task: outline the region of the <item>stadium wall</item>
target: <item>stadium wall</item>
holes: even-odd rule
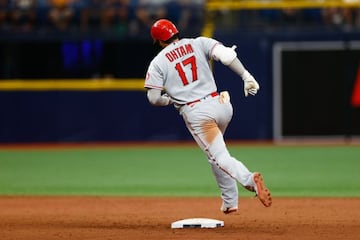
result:
[[[0,107],[1,111],[0,126],[0,143],[47,142],[90,142],[187,140],[191,139],[178,113],[172,108],[158,108],[150,106],[147,101],[145,91],[139,87],[134,89],[81,89],[52,88],[36,90],[27,87],[15,89],[6,87],[3,82],[14,81],[19,78],[30,83],[36,76],[43,81],[49,78],[56,78],[73,77],[74,68],[66,69],[63,59],[64,55],[63,41],[69,41],[65,39],[61,41],[55,41],[55,47],[48,51],[62,50],[54,61],[59,61],[59,64],[41,65],[47,61],[52,61],[47,55],[39,54],[39,58],[29,50],[28,63],[15,64],[13,59],[9,58],[9,48],[1,48],[1,78],[8,80],[0,82]],[[236,140],[271,140],[274,136],[274,125],[273,106],[274,102],[273,75],[273,47],[277,42],[332,41],[340,41],[344,42],[360,40],[360,34],[340,31],[308,31],[284,30],[267,32],[249,31],[215,32],[214,37],[228,45],[236,44],[238,54],[245,65],[260,83],[261,87],[259,94],[255,97],[244,98],[241,80],[230,70],[218,63],[213,64],[214,72],[219,84],[219,91],[229,89],[234,107],[234,117],[226,134],[226,138]],[[154,54],[149,39],[138,40],[133,42],[121,39],[117,41],[104,40],[101,44],[101,49],[105,49],[100,57],[101,61],[83,62],[79,69],[81,74],[76,77],[85,81],[91,81],[91,73],[88,69],[99,68],[101,77],[109,74],[120,82],[122,78],[143,78],[147,65]],[[17,68],[27,73],[33,73],[33,78],[24,80],[24,76],[13,70]],[[72,49],[77,49],[77,44],[84,45],[76,40],[72,39]],[[54,44],[54,40],[42,40],[41,45]],[[6,38],[2,38],[2,46],[10,42]],[[31,39],[29,43],[38,43],[36,39]],[[90,60],[99,59],[99,55],[95,55]],[[321,98],[322,90],[318,90],[317,95]],[[37,71],[29,69],[34,67]]]

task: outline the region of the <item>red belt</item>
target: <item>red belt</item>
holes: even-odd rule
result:
[[[206,99],[209,97],[215,97],[219,95],[219,94],[218,92],[214,92],[202,98],[186,103],[186,105],[194,105],[194,104]]]

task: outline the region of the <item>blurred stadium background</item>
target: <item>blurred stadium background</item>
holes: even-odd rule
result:
[[[166,17],[176,23],[183,37],[195,37],[201,35],[213,37],[227,45],[236,44],[239,57],[260,83],[261,89],[256,98],[244,98],[241,80],[229,69],[220,64],[214,64],[214,72],[219,84],[219,90],[230,90],[235,111],[233,120],[226,134],[228,140],[272,141],[312,139],[338,140],[352,142],[360,137],[360,1],[340,0],[307,1],[303,0],[246,1],[162,0],[0,0],[0,144],[31,143],[149,141],[180,141],[192,139],[175,109],[154,108],[148,104],[143,86],[143,79],[148,65],[155,53],[149,34],[149,28],[156,19]]]

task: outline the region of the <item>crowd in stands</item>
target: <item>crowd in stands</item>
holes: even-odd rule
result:
[[[146,30],[148,35],[148,29],[154,21],[160,18],[167,17],[176,23],[180,29],[199,27],[203,24],[204,14],[204,0],[99,0],[0,0],[0,31],[15,32],[51,31],[66,32],[77,31],[75,32],[108,31],[115,32],[120,34],[125,33],[136,34]]]
[[[286,24],[299,25],[316,25],[331,26],[347,28],[360,28],[360,9],[356,8],[340,8],[332,7],[334,8],[312,9],[285,9],[280,11],[276,14],[269,18],[270,21],[281,22]]]
[[[189,29],[201,29],[205,18],[205,0],[0,0],[0,32],[36,32],[41,31],[46,32],[50,31],[67,32],[83,32],[102,31],[120,34],[134,34],[148,33],[148,29],[156,19],[165,17],[175,22],[181,31]],[[234,12],[228,11],[221,11],[217,12],[218,19],[230,27],[237,27],[246,25],[250,26],[258,24],[267,26],[276,25],[303,25],[320,24],[332,26],[342,26],[360,29],[360,8],[325,8],[323,9],[308,9],[302,10],[296,9],[274,10],[247,10]]]
[[[263,28],[265,27],[269,29],[280,27],[305,27],[309,28],[318,27],[328,27],[334,29],[351,30],[360,31],[360,8],[347,8],[331,7],[333,8],[311,9],[277,9],[253,10],[231,11],[224,12],[220,11],[216,14],[219,22],[224,22],[223,26],[231,28],[236,27],[247,27],[254,28],[258,27]]]

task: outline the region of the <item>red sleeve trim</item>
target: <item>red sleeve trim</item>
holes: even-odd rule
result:
[[[144,85],[145,88],[158,89],[162,90],[164,88],[162,86],[158,86],[147,84]]]

